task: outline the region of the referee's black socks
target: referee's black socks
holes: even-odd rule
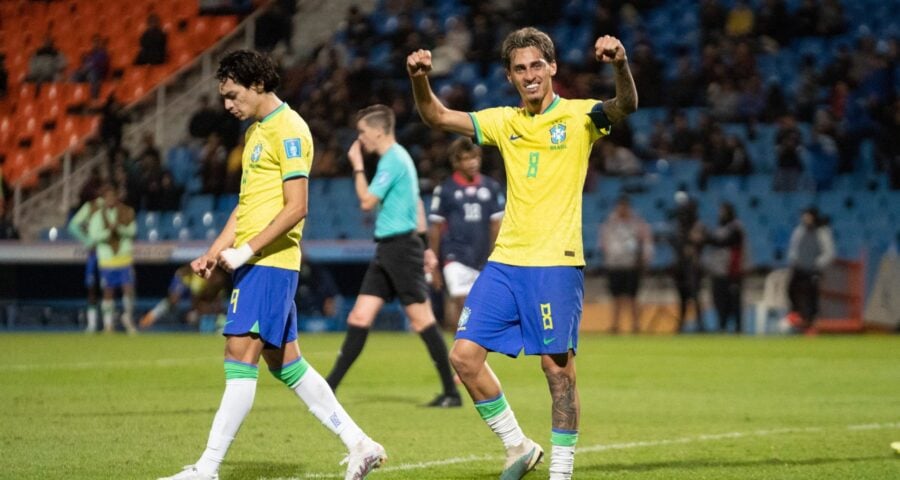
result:
[[[349,325],[346,336],[338,356],[333,367],[326,380],[332,391],[336,391],[337,387],[349,369],[360,354],[364,346],[369,332],[369,328],[363,328]]]
[[[425,344],[441,378],[445,395],[459,396],[459,393],[454,382],[448,356],[448,351],[439,327],[435,323],[419,333]]]

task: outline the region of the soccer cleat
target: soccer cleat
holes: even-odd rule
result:
[[[522,444],[507,450],[507,460],[503,470],[499,478],[501,480],[518,480],[524,477],[528,472],[533,471],[543,458],[543,450],[539,445],[531,440],[526,438]]]
[[[460,407],[462,404],[461,397],[457,394],[458,395],[444,394],[440,394],[430,402],[424,406],[430,407],[445,408]]]
[[[219,478],[217,473],[210,475],[199,472],[195,465],[186,465],[182,471],[172,476],[159,478],[158,480],[218,480]]]
[[[387,459],[387,455],[385,449],[378,443],[367,437],[353,447],[341,463],[341,465],[348,464],[345,476],[345,480],[363,480],[375,469],[380,467]]]

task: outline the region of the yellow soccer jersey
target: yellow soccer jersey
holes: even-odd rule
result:
[[[504,217],[494,250],[489,260],[516,266],[584,266],[582,231],[582,192],[593,142],[609,133],[609,128],[598,129],[587,114],[601,101],[588,99],[570,100],[557,97],[542,114],[532,115],[525,108],[502,107],[492,108],[470,113],[474,126],[477,144],[498,146],[505,164],[507,181],[507,200]]]
[[[238,207],[235,245],[242,245],[262,231],[284,206],[283,182],[290,179],[308,176],[313,158],[313,147],[311,134],[305,121],[284,102],[277,109],[250,127],[245,136],[246,140],[242,158],[242,176]],[[247,263],[295,270],[300,270],[300,243],[304,220],[255,254]]]

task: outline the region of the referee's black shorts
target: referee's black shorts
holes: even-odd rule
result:
[[[420,238],[412,232],[375,240],[377,243],[375,256],[369,265],[362,282],[360,294],[376,296],[390,303],[396,296],[403,306],[424,302],[428,294],[428,288],[424,273],[424,246]]]
[[[608,271],[608,277],[610,293],[614,297],[635,297],[639,289],[640,277],[640,273],[638,269],[612,269]]]

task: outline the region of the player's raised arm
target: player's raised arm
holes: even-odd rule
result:
[[[427,76],[432,67],[431,51],[420,49],[410,54],[407,58],[406,68],[411,80],[416,107],[425,124],[431,127],[470,137],[475,135],[474,127],[471,119],[467,113],[447,108],[437,97],[432,90]]]
[[[638,96],[632,75],[629,68],[625,49],[619,39],[607,35],[597,39],[595,43],[595,55],[597,60],[604,63],[611,63],[614,69],[616,92],[616,97],[603,103],[604,112],[611,123],[617,122],[636,110],[638,105]]]

